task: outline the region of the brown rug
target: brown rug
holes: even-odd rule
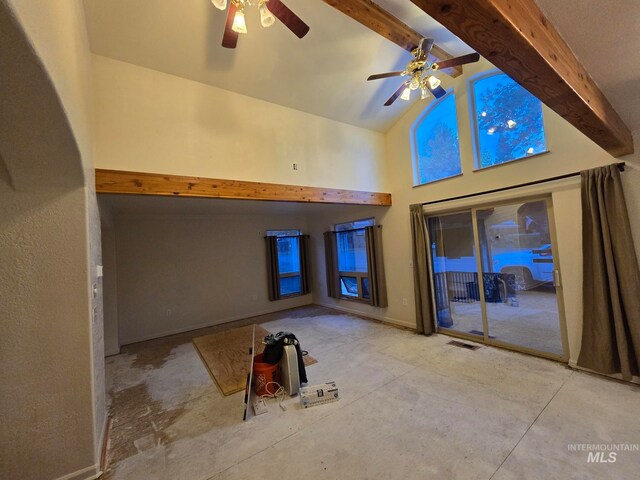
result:
[[[253,324],[192,339],[196,349],[214,381],[222,393],[227,396],[244,390],[247,376],[249,372],[250,362],[249,348],[253,332]],[[262,353],[264,347],[262,339],[271,333],[260,326],[255,325],[255,350],[256,354]],[[318,362],[317,360],[307,354],[304,358],[305,367]]]

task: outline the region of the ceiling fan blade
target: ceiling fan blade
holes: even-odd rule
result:
[[[402,71],[398,71],[394,72],[391,72],[379,74],[375,74],[368,77],[367,81],[373,80],[382,79],[399,76],[402,76],[404,72]]]
[[[396,100],[403,92],[407,87],[406,83],[403,83],[397,91],[385,102],[384,106],[389,106],[393,104]]]
[[[434,45],[434,39],[430,38],[424,38],[422,42],[422,47],[423,55],[421,55],[425,58],[428,56],[432,49]]]
[[[232,49],[236,48],[237,43],[239,34],[232,30],[233,21],[235,16],[236,10],[236,5],[231,1],[228,8],[228,13],[226,21],[222,44],[223,47]]]
[[[305,23],[285,5],[279,0],[268,0],[266,5],[269,10],[276,17],[290,30],[299,38],[303,38],[309,31],[310,27]]]
[[[442,97],[447,93],[445,89],[440,86],[433,88],[433,89],[427,86],[427,87],[432,94],[433,94],[436,99],[438,99]]]
[[[472,63],[479,61],[480,57],[479,53],[473,53],[437,62],[433,65],[437,65],[436,69],[444,69],[453,67],[465,64]]]

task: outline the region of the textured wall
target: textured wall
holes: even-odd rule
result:
[[[118,326],[120,341],[124,344],[184,331],[311,303],[311,295],[269,302],[267,290],[266,251],[263,235],[266,229],[307,228],[303,215],[167,215],[129,214],[116,217]]]
[[[100,259],[99,225],[94,191],[84,186],[92,180],[92,170],[88,102],[90,62],[81,1],[53,2],[0,0],[0,150],[5,168],[0,176],[0,346],[0,408],[3,424],[0,433],[0,478],[46,479],[78,474],[80,479],[95,474],[99,451],[99,440],[105,419],[102,341],[102,312],[100,288],[94,298],[91,287],[95,280],[95,265]],[[92,324],[94,306],[96,322]]]

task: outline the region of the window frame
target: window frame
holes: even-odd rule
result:
[[[300,260],[299,265],[298,272],[293,272],[281,273],[278,268],[279,286],[280,290],[279,294],[281,299],[291,298],[304,295],[302,285],[302,260]],[[265,235],[280,238],[298,238],[298,249],[302,248],[300,242],[300,237],[303,237],[302,229],[269,229],[265,231]],[[281,286],[282,284],[281,280],[284,278],[296,277],[296,276],[300,277],[300,291],[288,294],[282,294]],[[278,255],[278,264],[280,261]],[[288,234],[280,234],[284,232]],[[295,232],[298,234],[291,234]]]
[[[333,224],[333,230],[336,234],[336,252],[338,255],[337,262],[338,284],[340,288],[340,299],[345,300],[353,301],[361,303],[370,303],[370,292],[368,297],[363,297],[363,282],[365,277],[370,283],[368,264],[366,272],[341,271],[339,263],[339,245],[337,235],[341,233],[364,230],[369,226],[376,226],[376,220],[374,216],[366,218]],[[342,293],[342,277],[355,277],[357,284],[357,296],[346,295]],[[349,225],[362,222],[370,222],[370,224],[363,227],[349,228],[340,230],[339,227],[345,225]]]
[[[477,82],[496,75],[506,75],[510,77],[498,68],[494,68],[477,74],[470,77],[467,81],[467,88],[469,107],[469,114],[474,164],[473,172],[481,171],[510,164],[516,162],[536,157],[550,153],[547,139],[546,118],[544,104],[538,99],[541,105],[541,110],[544,138],[545,136],[545,150],[543,151],[508,160],[504,162],[486,166],[482,166],[480,153],[481,151],[480,146],[479,129],[476,116],[476,98],[474,86]]]
[[[413,171],[413,186],[414,188],[435,183],[463,175],[462,152],[460,144],[460,119],[457,112],[457,107],[455,89],[452,87],[447,90],[445,95],[438,99],[434,98],[420,114],[413,123],[410,129]],[[450,96],[453,96],[456,109],[456,126],[458,138],[458,146],[460,166],[460,172],[456,174],[420,183],[420,166],[416,133],[418,127],[434,109]]]

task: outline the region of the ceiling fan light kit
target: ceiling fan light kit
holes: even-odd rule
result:
[[[230,0],[222,46],[226,48],[236,48],[239,34],[245,34],[248,32],[245,17],[245,7],[256,6],[257,4],[260,17],[261,25],[266,28],[272,26],[275,22],[277,17],[280,21],[299,38],[303,38],[309,31],[309,27],[280,0]],[[220,10],[226,10],[228,4],[227,0],[212,0],[213,5]]]
[[[402,71],[384,73],[369,76],[367,81],[388,78],[398,76],[409,76],[412,78],[403,84],[385,104],[385,106],[391,106],[399,96],[402,100],[410,101],[411,91],[421,89],[421,99],[425,99],[429,97],[431,92],[437,100],[446,94],[446,90],[441,87],[441,80],[430,73],[443,68],[449,68],[469,63],[476,62],[479,60],[479,54],[475,53],[452,58],[439,62],[429,62],[429,54],[434,44],[434,40],[429,38],[423,38],[418,45],[412,52],[414,59],[408,63],[407,67]]]

